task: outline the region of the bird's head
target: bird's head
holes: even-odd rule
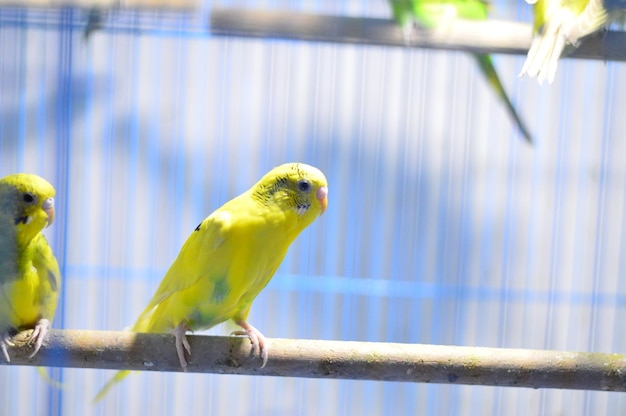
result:
[[[328,202],[328,185],[324,174],[316,168],[302,163],[288,163],[274,168],[263,177],[252,189],[252,196],[264,205],[275,204],[283,211],[294,213],[298,219],[305,227],[326,210]]]
[[[28,242],[38,233],[53,222],[55,214],[54,207],[54,199],[55,191],[53,186],[41,177],[31,174],[19,173],[0,178],[0,220],[4,226],[9,224],[15,228],[19,242]]]

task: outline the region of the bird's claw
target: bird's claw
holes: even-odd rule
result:
[[[47,333],[50,326],[50,321],[47,319],[40,319],[34,329],[28,341],[27,345],[34,345],[33,352],[29,356],[29,358],[33,358],[41,348],[44,339]]]
[[[8,364],[10,362],[10,358],[8,354],[7,345],[4,341],[0,341],[0,349],[1,349],[5,359]]]
[[[268,348],[266,340],[262,333],[253,326],[245,321],[237,321],[236,323],[243,328],[243,330],[233,331],[230,335],[241,336],[246,336],[249,338],[252,345],[252,350],[254,354],[258,354],[262,359],[262,366],[259,368],[264,368],[268,361]]]
[[[12,339],[11,335],[7,332],[2,334],[2,338],[1,341],[7,345],[13,347],[15,346],[15,344],[12,340]]]
[[[16,345],[10,332],[7,331],[5,332],[0,333],[0,348],[7,363],[10,362],[10,357],[8,353],[8,347],[15,347]]]
[[[190,345],[186,337],[186,333],[188,329],[185,323],[182,322],[178,325],[177,325],[174,331],[174,334],[176,338],[176,348],[178,357],[182,368],[186,372],[188,364],[185,358],[184,351],[187,351],[188,354],[191,355],[191,350]]]
[[[16,345],[12,342],[11,337],[8,332],[7,332],[0,334],[0,348],[7,363],[11,362],[10,361],[10,358],[8,352],[8,348],[6,347],[10,346],[12,347]]]
[[[50,326],[50,321],[47,319],[40,319],[32,330],[27,330],[17,333],[14,339],[8,331],[0,333],[0,349],[7,363],[10,362],[10,357],[8,353],[8,347],[16,347],[33,346],[33,351],[27,358],[33,358],[39,351]],[[13,340],[16,339],[17,343]]]

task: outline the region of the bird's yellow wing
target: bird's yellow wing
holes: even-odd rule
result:
[[[202,289],[202,295],[210,299],[215,296],[219,297],[220,287],[219,283],[221,279],[227,272],[227,266],[224,261],[218,261],[228,257],[228,247],[223,247],[223,243],[227,239],[230,226],[228,215],[221,215],[217,211],[200,223],[184,244],[179,254],[161,282],[157,290],[133,327],[135,332],[167,332],[173,328],[186,316],[190,313],[190,309],[196,302],[192,298],[180,303],[181,298],[186,298],[188,294]],[[203,287],[199,288],[200,283],[204,283]]]
[[[58,297],[61,285],[60,272],[57,261],[45,237],[41,234],[38,234],[33,257],[33,267],[37,270],[39,286],[35,297],[35,301],[38,306],[40,315],[44,317],[54,317],[58,301]]]

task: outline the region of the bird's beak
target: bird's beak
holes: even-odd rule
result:
[[[50,198],[46,199],[42,205],[42,209],[45,211],[48,216],[48,226],[50,226],[54,221],[55,216],[54,203],[54,198]]]
[[[324,213],[327,207],[328,202],[327,198],[328,192],[328,188],[325,186],[323,186],[317,189],[316,197],[320,203],[321,208],[321,212],[320,215]]]

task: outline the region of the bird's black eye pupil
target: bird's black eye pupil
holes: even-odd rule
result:
[[[298,189],[301,191],[308,191],[310,188],[310,184],[309,182],[305,180],[302,180],[298,182]]]
[[[33,195],[29,193],[25,193],[23,196],[23,201],[30,204],[31,203],[33,203],[35,199]]]

